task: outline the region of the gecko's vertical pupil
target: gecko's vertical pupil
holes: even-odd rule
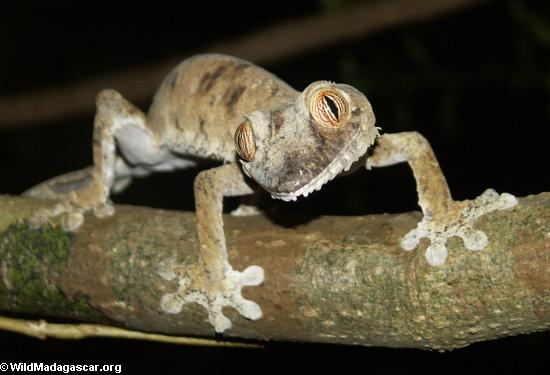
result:
[[[326,95],[323,96],[325,97],[323,97],[329,109],[330,110],[337,121],[339,120],[340,116],[338,107],[336,103],[330,96]]]

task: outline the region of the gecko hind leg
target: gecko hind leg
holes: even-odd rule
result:
[[[426,251],[425,255],[429,264],[436,266],[444,264],[447,257],[446,243],[448,238],[455,236],[460,237],[467,249],[476,251],[484,249],[488,243],[488,239],[484,231],[473,229],[476,219],[488,212],[509,208],[517,204],[517,200],[513,195],[506,193],[499,194],[490,188],[474,200],[454,201],[452,197],[445,178],[433,151],[427,140],[417,132],[406,132],[394,134],[384,134],[379,138],[373,153],[367,160],[366,168],[380,167],[407,161],[413,172],[417,184],[418,202],[424,216],[417,226],[402,238],[401,247],[405,250],[412,250],[417,247],[421,238],[428,238],[431,242]]]
[[[114,214],[114,209],[109,199],[111,190],[120,191],[129,184],[133,175],[137,175],[136,171],[144,170],[138,164],[154,164],[166,158],[166,152],[159,147],[147,126],[144,114],[114,90],[102,90],[96,98],[96,113],[94,121],[93,142],[93,166],[53,178],[27,190],[22,195],[56,200],[60,202],[53,207],[38,209],[28,221],[34,228],[51,222],[53,218],[60,217],[63,229],[70,231],[77,229],[84,221],[84,213],[92,210],[97,217],[105,217]],[[133,143],[145,148],[145,156],[136,159],[131,147]],[[127,155],[124,159],[117,152],[117,145]],[[138,167],[130,166],[126,160],[132,160]]]

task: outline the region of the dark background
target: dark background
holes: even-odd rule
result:
[[[546,167],[550,118],[550,5],[543,1],[490,1],[459,12],[393,28],[355,40],[319,48],[264,66],[299,90],[318,78],[350,83],[365,93],[372,103],[379,125],[386,133],[417,129],[431,141],[456,199],[473,198],[489,187],[523,196],[549,190],[550,176]],[[114,72],[176,56],[185,56],[220,40],[243,35],[287,19],[326,12],[353,5],[354,1],[321,0],[309,2],[205,2],[183,4],[178,8],[149,4],[117,9],[112,5],[95,3],[95,7],[46,7],[30,2],[24,7],[4,10],[0,15],[0,98],[77,81],[106,72]],[[475,344],[467,348],[444,354],[414,350],[274,343],[262,350],[195,348],[160,344],[97,339],[72,342],[51,340],[46,343],[5,332],[0,341],[0,360],[77,360],[126,364],[126,369],[153,371],[169,364],[181,371],[199,370],[220,373],[226,369],[247,371],[304,367],[310,370],[358,366],[359,373],[375,373],[399,370],[429,373],[461,373],[488,370],[526,371],[545,368],[550,341],[549,334],[535,334]],[[90,165],[93,111],[53,121],[21,126],[0,121],[1,193],[16,194],[48,177]],[[414,181],[406,165],[359,173],[330,182],[323,190],[295,203],[268,202],[282,212],[345,215],[417,210]],[[127,192],[113,198],[116,203],[127,203],[173,209],[193,210],[192,180],[197,170],[156,176],[136,182]],[[136,103],[145,111],[149,102]]]

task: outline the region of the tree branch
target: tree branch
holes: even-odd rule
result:
[[[219,42],[204,48],[200,52],[214,52],[230,54],[260,64],[268,63],[295,56],[310,50],[365,36],[375,32],[408,23],[418,21],[453,12],[485,2],[486,0],[400,0],[385,0],[383,1],[361,3],[338,12],[305,17],[280,23],[243,37]],[[149,99],[164,77],[184,56],[137,67],[129,68],[124,72],[110,73],[86,79],[75,83],[28,92],[18,95],[0,97],[0,127],[6,127],[52,121],[82,113],[93,111],[94,97],[101,89],[109,87],[119,91],[132,102],[141,102]]]
[[[262,216],[224,218],[230,261],[238,271],[253,263],[265,267],[266,279],[262,286],[245,289],[244,295],[262,306],[264,317],[257,321],[244,320],[234,310],[225,311],[235,325],[226,336],[264,340],[285,340],[431,349],[451,349],[479,341],[547,329],[550,325],[550,192],[520,199],[520,204],[512,209],[490,213],[479,219],[476,225],[487,233],[490,242],[485,252],[466,251],[460,241],[451,239],[448,244],[450,254],[446,266],[432,267],[426,263],[422,249],[407,253],[399,248],[399,240],[420,219],[417,213],[352,217],[318,217],[288,229]],[[115,217],[100,220],[90,216],[75,236],[52,228],[31,231],[21,222],[36,208],[52,202],[5,196],[0,198],[0,309],[11,312],[73,319],[174,335],[215,336],[203,308],[196,304],[185,305],[181,314],[173,315],[163,313],[158,305],[162,295],[177,291],[178,281],[166,277],[166,269],[183,269],[197,261],[194,214],[118,205]],[[292,216],[287,222],[301,220]]]

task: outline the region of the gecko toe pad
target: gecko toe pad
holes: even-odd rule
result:
[[[405,235],[401,241],[401,245],[403,249],[409,251],[415,249],[421,238],[428,238],[431,242],[425,253],[428,263],[434,266],[439,266],[445,263],[447,256],[447,250],[446,245],[447,239],[453,236],[457,236],[461,238],[466,248],[474,251],[483,250],[488,243],[488,239],[485,233],[479,230],[473,228],[476,219],[488,212],[509,208],[517,204],[517,200],[513,195],[506,193],[499,194],[492,189],[485,190],[485,192],[462,208],[458,215],[449,215],[449,217],[458,217],[452,221],[447,218],[435,219],[427,215],[418,223],[417,227]]]
[[[442,265],[445,263],[447,256],[447,249],[445,245],[444,241],[438,241],[437,237],[434,241],[433,239],[429,247],[426,249],[425,256],[429,264],[433,266],[437,266]]]
[[[75,207],[69,204],[59,203],[52,207],[46,207],[37,209],[30,217],[28,221],[29,226],[34,229],[46,225],[51,225],[58,219],[63,230],[69,232],[78,229],[84,221],[83,210]]]
[[[262,311],[259,305],[252,301],[245,299],[241,293],[242,288],[246,286],[256,286],[262,283],[264,279],[264,272],[263,268],[255,265],[247,267],[243,272],[236,271],[229,267],[225,274],[225,278],[219,281],[219,285],[209,285],[208,291],[200,288],[190,287],[192,283],[190,278],[183,272],[167,272],[164,270],[159,274],[166,279],[172,279],[179,274],[179,287],[177,292],[173,293],[167,293],[161,297],[160,305],[162,310],[171,314],[176,314],[180,313],[184,305],[188,303],[194,302],[204,307],[208,314],[208,319],[214,328],[216,332],[221,333],[232,327],[231,321],[224,315],[222,310],[226,306],[230,306],[234,308],[244,317],[251,320],[259,320],[262,316]]]

